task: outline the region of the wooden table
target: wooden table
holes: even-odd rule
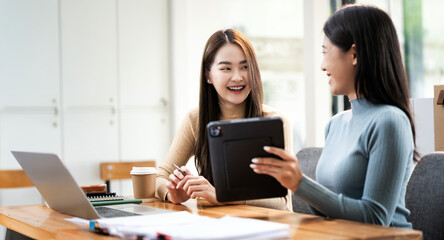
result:
[[[277,210],[244,205],[210,206],[206,201],[200,200],[190,200],[180,205],[176,205],[157,201],[143,204],[148,206],[176,211],[187,211],[194,214],[218,218],[227,215],[242,217],[252,218],[290,224],[292,239],[422,239],[422,232],[414,230],[408,230],[378,226],[342,220],[332,219],[328,219],[316,216],[288,212]],[[76,225],[63,219],[71,217],[71,216],[59,213],[52,210],[43,205],[30,205],[26,206],[20,206],[0,207],[0,224],[18,232],[33,238],[42,239],[118,239],[114,237],[105,236],[92,233],[79,229]]]

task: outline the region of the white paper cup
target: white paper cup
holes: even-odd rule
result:
[[[133,167],[130,173],[132,176],[133,189],[134,197],[137,199],[154,198],[155,194],[156,183],[157,169],[153,167]]]

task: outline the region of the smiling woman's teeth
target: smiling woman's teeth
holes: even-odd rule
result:
[[[238,91],[242,90],[244,87],[245,86],[240,86],[238,87],[228,87],[229,90]]]

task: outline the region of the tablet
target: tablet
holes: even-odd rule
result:
[[[268,175],[260,174],[255,173],[250,167],[251,160],[256,157],[266,157],[270,156],[277,157],[264,151],[263,146],[275,146],[284,149],[283,121],[277,117],[271,118],[250,118],[238,120],[210,122],[207,126],[207,132],[214,187],[215,187],[217,200],[221,202],[278,197],[287,196],[287,189],[282,186],[276,179]]]

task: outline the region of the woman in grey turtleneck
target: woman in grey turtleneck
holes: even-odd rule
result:
[[[406,185],[413,162],[417,157],[414,140],[415,134],[413,122],[409,107],[409,98],[408,83],[402,60],[396,31],[390,17],[383,11],[375,7],[360,5],[349,5],[340,9],[331,16],[324,25],[325,38],[322,48],[324,57],[321,69],[327,73],[332,95],[348,95],[353,109],[338,114],[332,118],[326,127],[325,145],[317,167],[316,181],[302,174],[297,158],[286,150],[265,146],[265,150],[280,157],[286,161],[269,158],[257,158],[252,160],[251,167],[256,173],[272,175],[284,186],[293,191],[296,196],[305,201],[318,213],[326,216],[382,225],[406,228],[412,227],[406,219],[409,213],[405,206]]]

